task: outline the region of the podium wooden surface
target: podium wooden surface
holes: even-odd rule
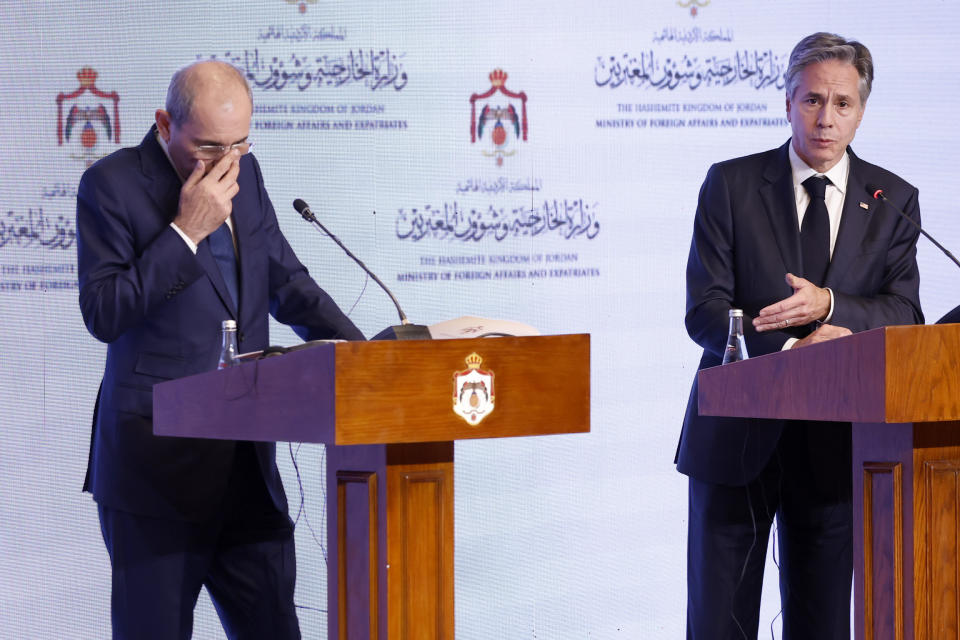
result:
[[[853,431],[854,561],[855,623],[857,639],[936,640],[960,637],[960,325],[886,327],[808,347],[772,354],[699,372],[699,406],[701,414],[852,422]]]
[[[326,443],[328,615],[329,639],[433,640],[454,638],[454,440],[589,432],[590,409],[590,335],[570,335],[462,340],[352,342],[322,345],[217,371],[154,385],[154,431],[157,435],[271,441]],[[474,352],[483,358],[481,369],[493,372],[494,410],[475,425],[453,413],[454,375],[468,368],[464,360]]]

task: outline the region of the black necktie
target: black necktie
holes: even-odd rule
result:
[[[808,280],[817,286],[823,286],[826,272],[830,262],[830,221],[824,198],[826,187],[830,180],[824,176],[811,176],[802,183],[810,198],[801,227],[801,242],[804,274],[804,278]]]
[[[239,292],[237,264],[236,254],[234,248],[232,234],[227,224],[223,224],[209,236],[209,246],[223,277],[229,293],[237,309],[239,310]]]

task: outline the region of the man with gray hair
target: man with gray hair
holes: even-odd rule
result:
[[[111,561],[113,583],[111,605],[114,638],[191,638],[194,608],[202,586],[207,588],[229,638],[300,638],[293,596],[296,573],[292,523],[275,461],[275,444],[157,437],[152,432],[152,387],[155,383],[215,369],[219,361],[221,322],[234,319],[241,353],[268,347],[268,314],[289,325],[304,339],[339,338],[362,340],[363,335],[307,273],[281,232],[248,138],[253,104],[244,74],[223,62],[203,61],[178,70],[170,83],[166,108],[156,110],[154,125],[138,147],[120,150],[94,164],[81,178],[77,204],[79,303],[89,333],[108,345],[103,379],[94,410],[92,439],[85,487],[97,502],[103,536]]]
[[[793,136],[780,148],[715,164],[710,168],[700,192],[687,268],[686,328],[691,338],[705,349],[698,369],[720,365],[726,344],[729,309],[743,309],[747,350],[750,357],[795,348],[886,325],[922,323],[915,243],[919,233],[893,210],[867,196],[866,183],[882,184],[890,201],[919,223],[918,190],[893,174],[858,158],[849,146],[862,119],[873,77],[872,57],[864,45],[831,34],[817,33],[800,40],[792,52],[786,77],[786,111]],[[770,528],[776,516],[784,639],[822,639],[849,638],[852,565],[852,511],[851,426],[847,424],[726,418],[698,415],[696,379],[686,412],[676,459],[678,470],[689,477],[687,638],[736,639],[757,637],[762,580]]]

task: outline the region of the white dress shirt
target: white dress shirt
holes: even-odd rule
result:
[[[829,179],[824,198],[829,218],[829,249],[831,260],[835,246],[841,219],[847,186],[850,162],[848,154],[844,153],[838,162],[824,173],[818,173],[804,162],[796,152],[791,141],[788,150],[792,173],[795,199],[798,221],[798,230],[802,228],[803,219],[811,198],[802,183],[812,176],[821,175]],[[830,296],[828,313],[822,322],[827,323],[831,319],[834,308],[834,294],[830,288],[826,288]],[[790,337],[781,349],[785,350],[791,348],[798,339]]]

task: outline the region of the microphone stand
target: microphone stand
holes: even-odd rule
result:
[[[379,278],[332,233],[321,223],[303,200],[297,198],[293,205],[296,211],[306,220],[311,223],[328,236],[372,278],[387,294],[396,308],[400,319],[400,324],[388,327],[373,337],[373,340],[413,340],[417,339],[426,340],[432,339],[428,327],[410,322],[393,293]]]
[[[895,204],[887,198],[882,188],[876,186],[869,183],[866,187],[867,192],[875,199],[890,205],[901,216],[917,229],[923,235],[929,240],[945,255],[960,268],[960,261],[947,249],[936,240],[915,221],[911,218]]]
[[[912,225],[923,235],[928,239],[945,255],[956,264],[960,268],[960,263],[955,256],[928,233],[915,221],[895,204],[887,198],[882,188],[873,184],[864,185],[868,193],[875,199],[883,202],[891,206],[895,211]],[[936,324],[945,324],[960,323],[960,306],[957,306],[937,321]]]

